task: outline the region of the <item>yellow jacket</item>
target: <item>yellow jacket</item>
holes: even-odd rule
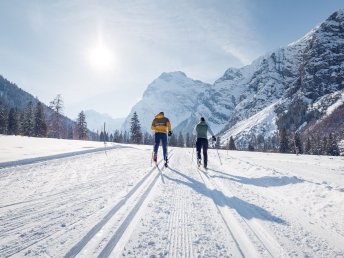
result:
[[[154,131],[160,133],[166,133],[170,131],[171,131],[171,124],[168,118],[165,117],[163,112],[160,112],[160,113],[156,115],[152,123],[151,128]]]

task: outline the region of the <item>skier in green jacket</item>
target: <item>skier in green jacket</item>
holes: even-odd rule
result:
[[[207,164],[208,158],[207,159],[208,141],[208,135],[207,137],[208,131],[212,136],[212,140],[216,142],[216,138],[213,133],[209,126],[205,121],[204,117],[201,117],[199,123],[195,126],[194,130],[194,134],[196,134],[197,138],[196,144],[197,158],[197,163],[199,167],[201,164],[201,150],[203,147],[203,158],[204,164],[203,164],[205,169],[207,168]]]

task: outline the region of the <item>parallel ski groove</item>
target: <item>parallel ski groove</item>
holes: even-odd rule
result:
[[[267,255],[272,256],[270,257],[275,257],[276,255],[281,256],[281,255],[286,256],[286,254],[282,247],[275,241],[279,245],[275,249],[280,250],[277,252],[270,249],[268,244],[266,244],[267,240],[261,236],[262,234],[257,233],[252,224],[250,223],[242,217],[236,213],[232,212],[231,217],[237,221],[238,225],[241,225],[242,231],[245,228],[250,231],[246,231],[247,237],[249,237],[253,247],[255,246],[260,248],[256,251],[260,250],[265,251]],[[223,190],[214,182],[212,183],[210,178],[206,175],[199,169],[197,169],[204,183],[214,189]],[[241,244],[242,246],[244,242],[249,243],[243,239],[238,239],[238,237],[234,239],[237,243],[240,250],[243,250],[242,253],[243,256],[247,256],[246,252],[247,248],[241,249]],[[232,235],[232,231],[226,221],[227,220],[225,215],[219,207],[217,207],[224,220],[224,221]],[[254,239],[258,240],[258,243],[252,239],[252,235]],[[244,225],[246,227],[242,227]]]
[[[112,236],[110,240],[107,243],[98,256],[99,258],[108,257],[109,257],[111,253],[114,249],[124,234],[128,226],[138,212],[144,202],[147,198],[151,191],[155,185],[159,177],[161,176],[160,173],[157,173],[152,181],[149,185],[144,191],[144,192],[135,205],[130,211],[116,231]],[[160,170],[159,165],[163,160],[162,160],[151,170],[152,172],[156,169]],[[164,170],[164,165],[161,170]],[[171,154],[169,158],[172,156]]]
[[[64,258],[71,257],[75,257],[86,245],[101,229],[124,205],[127,201],[139,188],[151,175],[157,168],[157,166],[154,166],[125,196],[124,196],[122,200],[117,203],[105,216],[105,217],[94,226],[79,242],[70,249],[64,257]],[[162,160],[157,163],[159,164],[163,161]]]

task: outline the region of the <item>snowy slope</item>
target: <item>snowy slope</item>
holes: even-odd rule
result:
[[[68,140],[60,139],[19,136],[0,135],[0,167],[7,166],[15,163],[20,164],[30,163],[36,161],[53,159],[54,158],[64,156],[72,156],[76,154],[99,151],[100,150],[104,150],[104,143],[95,141]],[[118,144],[110,143],[106,143],[106,148],[116,147]]]
[[[220,150],[221,166],[215,149],[209,152],[209,170],[198,169],[192,161],[192,149],[182,148],[170,149],[170,168],[150,166],[151,146],[126,145],[106,152],[92,153],[20,166],[0,169],[0,257],[155,257],[327,257],[344,257],[344,223],[342,216],[344,209],[344,157],[334,157],[226,151]],[[14,145],[13,154],[17,151]]]

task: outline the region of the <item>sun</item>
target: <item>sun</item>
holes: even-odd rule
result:
[[[100,71],[108,71],[113,69],[114,67],[114,55],[112,51],[108,48],[102,44],[98,44],[98,45],[92,48],[88,51],[88,58],[90,63],[95,70]]]

